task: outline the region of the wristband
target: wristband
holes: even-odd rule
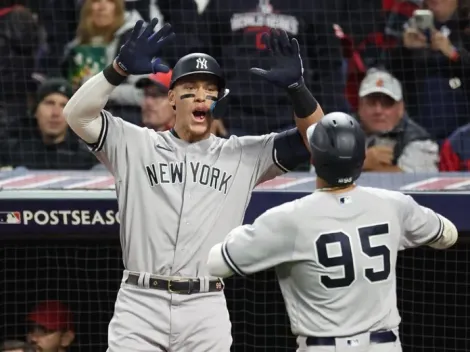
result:
[[[113,64],[109,64],[103,71],[103,73],[106,79],[111,85],[118,86],[123,82],[125,81],[127,77],[120,74],[114,69]]]
[[[453,50],[450,56],[449,57],[450,60],[454,62],[458,60],[460,56],[457,49],[454,47],[453,46]]]
[[[293,87],[287,89],[287,91],[292,103],[296,117],[301,119],[306,118],[314,113],[318,107],[318,103],[309,90],[306,86],[302,77],[300,82]]]

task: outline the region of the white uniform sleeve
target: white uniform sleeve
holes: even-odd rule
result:
[[[276,158],[274,146],[274,139],[277,134],[275,133],[259,136],[250,136],[240,137],[239,139],[242,146],[242,160],[248,165],[254,168],[253,180],[255,185],[256,185],[280,175],[288,171],[288,170],[276,161]]]
[[[442,219],[432,210],[426,207],[420,206],[411,196],[403,195],[403,201],[400,205],[402,208],[403,219],[402,224],[404,231],[404,235],[401,241],[400,249],[417,247],[419,246],[428,245],[440,240],[443,235],[444,229]]]
[[[297,236],[297,229],[291,220],[293,211],[293,203],[287,203],[269,210],[256,219],[252,225],[246,225],[238,227],[231,231],[221,246],[221,254],[228,267],[234,272],[240,275],[246,275],[265,270],[283,263],[294,260],[295,249]]]
[[[107,102],[110,95],[115,87],[109,83],[101,72],[90,79],[81,86],[69,101],[64,109],[64,113],[68,123],[72,130],[83,140],[88,144],[92,152],[94,152],[99,160],[105,165],[115,178],[120,179],[120,175],[124,174],[126,167],[126,155],[125,150],[129,141],[138,141],[142,128],[129,123],[111,114],[103,109]]]

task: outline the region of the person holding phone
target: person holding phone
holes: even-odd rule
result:
[[[424,0],[422,7],[410,12],[411,17],[404,21],[401,16],[402,24],[389,22],[401,20],[396,16],[390,17],[385,33],[396,37],[401,44],[397,48],[390,50],[387,62],[388,68],[403,83],[408,109],[411,115],[416,117],[415,121],[428,130],[439,141],[443,140],[454,130],[468,121],[467,113],[469,102],[468,78],[470,71],[470,34],[469,7],[465,6],[465,1],[451,0]],[[400,6],[417,2],[409,0],[401,3]],[[400,33],[398,28],[404,28]]]

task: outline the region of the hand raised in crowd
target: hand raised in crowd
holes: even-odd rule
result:
[[[366,151],[366,158],[364,164],[364,170],[374,171],[375,170],[379,170],[385,165],[389,166],[392,165],[394,157],[394,152],[392,147],[383,145],[378,145],[368,148]]]
[[[439,51],[447,57],[451,57],[453,54],[455,50],[454,46],[453,46],[448,37],[439,31],[438,30],[434,30],[432,34],[431,41],[431,48],[436,51]]]
[[[411,49],[420,49],[427,48],[428,46],[427,39],[425,35],[420,31],[414,28],[409,27],[404,31],[403,38],[403,43],[406,48]]]

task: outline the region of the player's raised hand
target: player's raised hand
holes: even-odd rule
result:
[[[116,59],[117,65],[126,73],[135,75],[162,72],[166,73],[170,69],[165,65],[161,64],[161,60],[157,57],[161,54],[163,47],[173,40],[175,35],[170,24],[165,24],[161,29],[154,33],[154,28],[158,23],[158,19],[154,18],[149,24],[144,27],[144,21],[141,20],[137,21],[129,38],[121,48]]]
[[[279,87],[286,89],[294,88],[303,83],[303,66],[300,54],[299,42],[294,38],[290,39],[284,30],[271,29],[270,33],[263,33],[262,40],[266,47],[270,51],[272,58],[272,62],[269,69],[267,70],[260,68],[251,68],[250,72],[267,80]]]

